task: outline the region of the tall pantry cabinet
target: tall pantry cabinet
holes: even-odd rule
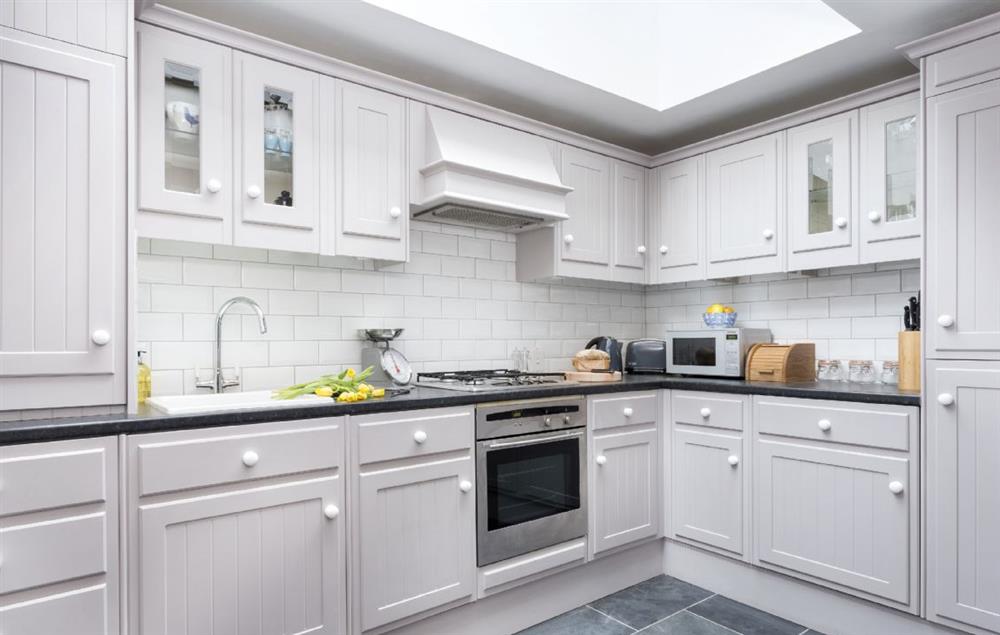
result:
[[[927,447],[927,619],[975,633],[1000,633],[1000,573],[994,565],[1000,558],[1000,469],[995,458],[1000,450],[1000,362],[1000,254],[995,247],[1000,234],[1000,78],[1000,19],[990,17],[971,23],[974,33],[959,29],[913,43],[907,53],[922,58],[926,147],[925,184],[927,217],[925,326]],[[993,35],[976,40],[985,30],[992,27]]]

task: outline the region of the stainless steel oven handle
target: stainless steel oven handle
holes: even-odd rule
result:
[[[548,442],[557,441],[582,436],[586,430],[580,430],[575,432],[569,432],[564,434],[548,435],[542,438],[518,441],[500,442],[494,442],[489,444],[488,449],[495,449],[508,447],[525,446]]]

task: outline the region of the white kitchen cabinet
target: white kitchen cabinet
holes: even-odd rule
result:
[[[238,171],[237,209],[234,225],[234,245],[308,252],[318,252],[320,243],[319,210],[319,111],[319,74],[237,51],[233,54],[235,109],[242,125],[234,145],[234,163]]]
[[[302,633],[340,634],[346,632],[346,573],[343,418],[334,418],[130,436],[128,442],[130,526],[130,631],[152,635],[177,632]]]
[[[1000,572],[994,564],[1000,559],[1000,472],[1000,463],[996,458],[1000,450],[1000,365],[994,361],[927,361],[927,459],[927,617],[970,632],[1000,632]]]
[[[682,282],[705,279],[706,221],[705,194],[705,155],[698,155],[693,157],[665,165],[655,169],[651,174],[652,181],[651,194],[653,202],[650,212],[652,236],[648,247],[650,262],[656,263],[650,281],[654,283]]]
[[[658,535],[660,518],[659,432],[653,420],[652,425],[639,428],[618,428],[607,430],[593,436],[590,455],[591,459],[592,489],[590,509],[590,539],[594,555],[599,553]]]
[[[118,440],[114,437],[0,447],[0,568],[0,632],[13,635],[50,635],[56,633],[114,634],[119,632],[118,519]]]
[[[641,283],[646,282],[646,264],[649,257],[647,241],[646,210],[646,181],[647,169],[617,160],[612,166],[613,206],[612,224],[613,258],[614,269],[612,273],[614,280],[626,282]]]
[[[122,58],[0,27],[0,249],[0,410],[117,404],[124,404],[126,251],[125,154],[125,64]]]
[[[561,163],[560,175],[564,185],[574,188],[566,197],[566,212],[571,218],[560,223],[561,260],[605,266],[609,265],[611,244],[609,237],[612,204],[611,197],[611,163],[606,157],[572,147],[563,145],[560,149]]]
[[[927,205],[929,210],[927,240],[927,291],[923,323],[928,358],[1000,359],[1000,286],[997,282],[1000,260],[997,238],[1000,234],[1000,216],[997,212],[1000,197],[1000,110],[1000,79],[935,96],[927,100]]]
[[[138,195],[137,232],[140,236],[225,244],[232,244],[233,194],[239,184],[233,161],[233,107],[232,52],[227,48],[139,23],[137,32],[138,70]]]
[[[813,269],[852,265],[858,262],[858,234],[857,211],[859,150],[858,145],[858,112],[853,110],[787,130],[787,184],[788,268],[792,270]]]
[[[324,77],[322,81],[325,132],[322,136],[326,151],[322,171],[325,184],[323,209],[332,210],[333,218],[326,218],[321,251],[325,253],[350,256],[402,261],[407,259],[409,218],[406,188],[406,104],[403,98],[356,84]]]
[[[3,0],[0,4],[0,25],[124,57],[127,51],[128,34],[133,25],[129,9],[130,0],[90,0],[83,2],[60,0]]]
[[[922,213],[917,204],[917,166],[921,157],[918,116],[920,99],[918,93],[913,93],[861,108],[859,115],[860,141],[860,203],[857,223],[860,229],[860,260],[861,264],[921,258]]]
[[[784,189],[785,135],[782,131],[709,152],[706,156],[707,254],[707,278],[714,278],[776,272],[785,270],[785,193]]]

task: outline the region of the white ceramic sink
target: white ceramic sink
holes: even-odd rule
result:
[[[272,391],[251,391],[216,394],[212,393],[188,395],[154,397],[147,400],[148,404],[157,410],[166,414],[192,414],[222,411],[271,408],[275,409],[316,405],[329,405],[334,403],[331,398],[312,395],[305,395],[289,400],[271,399]]]

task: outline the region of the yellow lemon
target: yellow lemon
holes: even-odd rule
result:
[[[733,307],[729,306],[725,306],[723,312],[728,314],[730,313],[734,313],[735,311]]]
[[[725,308],[723,305],[717,303],[709,306],[706,310],[706,313],[712,314],[716,313],[720,313],[724,312]]]
[[[327,386],[317,387],[314,392],[317,396],[324,397],[331,397],[333,394],[333,389]]]

